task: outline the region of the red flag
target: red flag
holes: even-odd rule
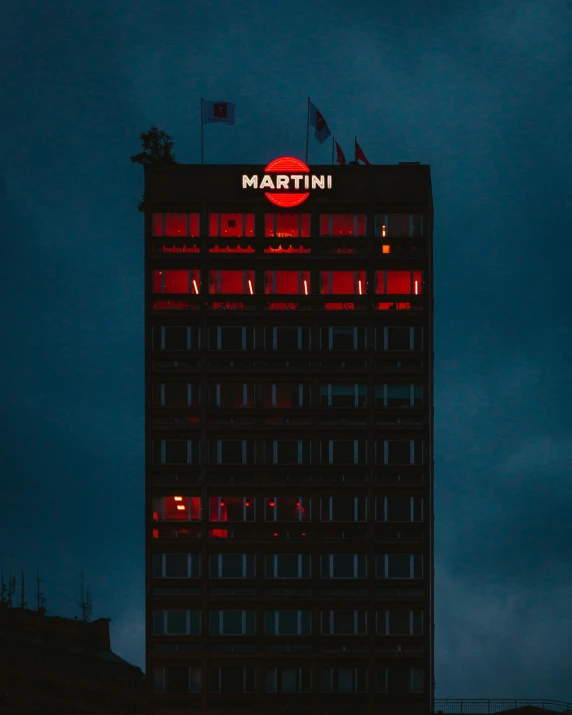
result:
[[[370,163],[365,156],[361,148],[357,142],[357,138],[355,141],[355,161],[357,162],[361,160],[364,164],[369,165],[370,165]]]
[[[341,148],[337,142],[335,142],[335,143],[337,158],[336,160],[338,164],[342,165],[346,165],[346,160],[343,152]]]

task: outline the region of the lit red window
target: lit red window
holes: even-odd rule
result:
[[[365,236],[366,230],[366,218],[365,214],[322,214],[320,217],[320,236]]]
[[[200,497],[173,496],[153,498],[153,519],[156,521],[192,521],[200,519]]]
[[[265,237],[310,237],[310,214],[265,214]]]
[[[244,496],[217,496],[209,498],[209,517],[210,521],[219,522],[241,522],[254,521],[255,515],[255,501],[254,497]]]
[[[321,294],[352,294],[363,295],[366,291],[365,271],[321,271]]]
[[[161,270],[153,272],[153,293],[169,293],[173,294],[182,293],[193,293],[198,294],[200,291],[200,270]]]
[[[289,294],[310,295],[310,271],[265,271],[265,294]]]
[[[422,293],[422,271],[380,271],[376,273],[376,293],[380,294],[397,295],[413,294],[418,295]]]
[[[254,214],[230,213],[224,213],[220,214],[212,213],[209,216],[209,237],[254,237]]]
[[[219,270],[209,272],[209,293],[214,294],[254,294],[254,270]]]
[[[178,236],[185,237],[199,237],[199,213],[168,213],[166,214],[153,214],[153,236],[167,236],[174,237]]]

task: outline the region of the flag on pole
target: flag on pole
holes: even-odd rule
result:
[[[371,165],[370,164],[358,143],[356,137],[355,142],[355,161],[357,162],[361,160],[364,164],[369,165]]]
[[[211,123],[215,122],[233,125],[235,122],[235,103],[217,101],[203,101],[203,121],[206,123]]]
[[[314,136],[321,145],[331,136],[331,132],[323,116],[311,101],[309,105],[310,111],[309,122],[311,126],[315,128]]]
[[[336,152],[337,156],[336,160],[338,164],[343,165],[341,166],[346,165],[346,161],[345,156],[341,148],[337,142],[335,142]]]

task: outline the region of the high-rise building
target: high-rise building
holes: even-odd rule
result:
[[[431,709],[433,698],[433,281],[432,258],[433,206],[429,166],[413,163],[378,166],[307,166],[294,158],[282,158],[267,165],[174,165],[145,167],[146,527],[146,634],[151,713],[299,711],[369,713]]]

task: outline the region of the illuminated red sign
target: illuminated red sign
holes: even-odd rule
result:
[[[257,175],[250,176],[242,175],[242,188],[266,189],[265,195],[271,202],[280,207],[287,208],[298,206],[309,197],[311,189],[332,189],[332,175],[312,175],[308,166],[302,161],[293,157],[280,157],[269,163],[265,168],[262,178]]]

